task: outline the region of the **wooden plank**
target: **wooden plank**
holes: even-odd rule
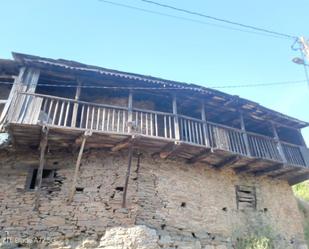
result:
[[[37,187],[36,188],[35,199],[34,210],[38,210],[39,205],[39,201],[41,192],[42,179],[44,166],[45,164],[45,154],[47,146],[48,140],[48,128],[44,126],[42,128],[41,140],[40,147],[40,159],[38,171],[37,170],[36,183]]]

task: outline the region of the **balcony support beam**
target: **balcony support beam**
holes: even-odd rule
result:
[[[38,210],[39,206],[39,202],[41,193],[41,187],[42,183],[43,171],[46,159],[45,160],[45,156],[48,140],[48,133],[49,131],[47,127],[43,125],[41,133],[40,152],[40,156],[39,167],[37,172],[36,181],[36,185],[35,200],[34,209],[35,211]]]
[[[68,199],[68,203],[71,203],[73,199],[76,189],[76,185],[79,172],[81,161],[85,145],[87,138],[92,135],[92,132],[90,131],[85,131],[85,132],[82,137],[82,140],[79,152],[76,163],[74,175],[73,181],[69,198]]]

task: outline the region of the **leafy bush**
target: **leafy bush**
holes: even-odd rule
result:
[[[249,236],[251,237],[244,238],[239,240],[236,246],[237,249],[272,249],[274,248],[272,239],[264,236],[257,237],[255,236]]]
[[[306,182],[303,182],[293,186],[293,191],[296,196],[304,200],[309,201],[309,181],[304,181]]]

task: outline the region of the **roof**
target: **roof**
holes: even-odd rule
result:
[[[183,89],[189,92],[197,92],[203,95],[216,96],[226,101],[225,103],[235,102],[235,98],[239,104],[238,108],[250,113],[253,116],[260,119],[276,120],[276,122],[281,123],[294,128],[301,128],[309,126],[309,122],[302,121],[265,107],[255,102],[216,90],[194,84],[174,81],[151,76],[125,72],[96,66],[88,65],[73,61],[61,59],[53,59],[30,55],[12,52],[13,56],[16,63],[20,65],[42,66],[51,67],[59,67],[65,70],[80,72],[85,72],[125,79],[160,85],[164,87],[169,87]]]

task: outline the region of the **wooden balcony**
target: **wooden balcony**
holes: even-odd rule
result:
[[[114,151],[126,147],[127,142],[132,142],[137,150],[146,150],[163,158],[172,157],[178,157],[186,159],[188,163],[203,162],[212,167],[219,169],[225,167],[233,168],[238,173],[247,173],[257,175],[267,175],[271,177],[288,180],[291,185],[309,178],[308,149],[304,147],[284,142],[277,139],[231,127],[185,116],[162,112],[107,105],[97,104],[46,95],[29,93],[18,93],[7,120],[9,130],[16,146],[35,146],[39,144],[42,125],[48,126],[50,131],[48,140],[50,148],[66,147],[70,148],[79,144],[81,135],[86,131],[92,131],[92,136],[87,139],[86,148],[110,148]]]

